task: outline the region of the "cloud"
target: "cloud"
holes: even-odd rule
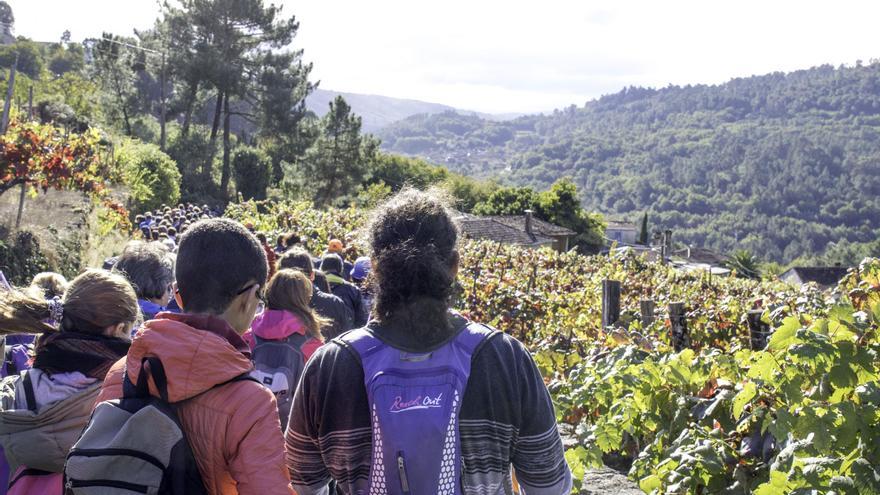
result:
[[[789,71],[826,63],[841,64],[877,57],[876,20],[880,15],[880,2],[838,0],[834,2],[743,0],[736,2],[629,0],[445,0],[441,2],[414,2],[410,0],[364,0],[303,1],[283,0],[285,14],[295,14],[301,27],[295,43],[314,64],[313,76],[327,89],[403,97],[448,104],[456,107],[491,112],[532,112],[578,104],[629,85],[661,87],[671,84],[721,83],[731,78],[781,70]],[[150,27],[158,9],[156,0],[11,0],[19,34],[53,42],[68,28],[76,39],[98,35],[104,30],[127,34],[134,28]]]

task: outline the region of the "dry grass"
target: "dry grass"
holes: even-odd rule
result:
[[[87,267],[100,267],[104,258],[119,252],[126,239],[117,233],[101,238],[97,234],[97,215],[88,197],[78,192],[49,190],[46,194],[40,193],[35,197],[26,197],[20,229],[31,231],[38,239],[43,252],[53,269],[60,270],[76,272]],[[12,232],[14,228],[19,202],[19,189],[15,188],[0,196],[0,222]],[[72,259],[79,260],[79,267],[69,265]],[[78,253],[69,253],[69,249],[77,249]]]

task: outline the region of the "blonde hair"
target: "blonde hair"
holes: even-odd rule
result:
[[[57,329],[45,321],[52,319],[51,303],[44,297],[23,291],[15,290],[0,293],[0,335],[20,333],[37,334],[58,331],[74,331],[91,334],[101,334],[108,327],[122,323],[132,325],[140,319],[140,312],[135,292],[124,277],[102,270],[90,269],[75,278],[69,285],[63,297],[63,315]]]
[[[43,295],[47,299],[64,296],[63,295],[69,283],[63,275],[53,272],[43,272],[34,276],[30,286],[41,290]]]
[[[330,324],[331,320],[322,317],[313,311],[309,305],[313,291],[312,283],[301,271],[292,269],[282,269],[275,273],[267,287],[267,308],[273,310],[282,310],[287,311],[299,317],[306,326],[310,336],[318,340],[323,340],[321,336],[321,329]]]

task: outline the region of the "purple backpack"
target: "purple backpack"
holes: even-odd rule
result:
[[[462,493],[461,480],[462,467],[458,426],[461,404],[471,369],[471,359],[480,344],[497,332],[482,325],[470,323],[455,338],[432,352],[415,354],[397,349],[385,343],[366,327],[340,336],[360,355],[371,414],[373,452],[369,482],[369,495],[381,495],[397,493],[423,495],[429,494],[458,495]]]

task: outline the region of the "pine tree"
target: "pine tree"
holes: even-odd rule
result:
[[[302,188],[309,190],[313,199],[317,205],[327,205],[338,199],[352,194],[362,182],[377,148],[377,142],[370,136],[360,135],[361,117],[351,113],[351,108],[342,96],[338,96],[330,105],[330,110],[320,121],[321,133],[314,143],[307,151],[299,166],[302,177],[307,181]]]

